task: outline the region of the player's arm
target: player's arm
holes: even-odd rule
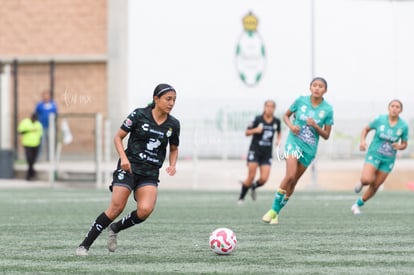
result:
[[[289,108],[285,113],[283,117],[283,120],[284,122],[292,132],[293,133],[296,135],[300,132],[300,127],[298,125],[294,125],[291,120],[290,117],[291,117],[293,113]]]
[[[263,127],[262,123],[258,123],[257,117],[249,126],[246,130],[245,132],[245,136],[250,136],[256,134],[261,134],[263,131]],[[254,125],[257,125],[255,128]]]
[[[281,139],[281,133],[279,130],[277,133],[277,137],[276,144],[277,146],[280,145]]]
[[[313,127],[319,135],[320,136],[326,140],[329,138],[331,132],[332,126],[333,125],[324,125],[323,128],[320,127],[313,118],[308,118],[307,120],[307,124]]]
[[[263,126],[259,125],[257,127],[250,129],[246,129],[245,135],[248,136],[255,134],[259,134],[263,132]]]
[[[366,138],[368,134],[372,129],[371,130],[370,126],[365,126],[362,131],[361,133],[360,142],[360,146],[359,144],[360,150],[361,151],[365,151],[367,148]]]
[[[169,149],[170,147],[169,158],[169,166],[166,168],[166,172],[171,176],[175,175],[176,171],[176,165],[178,157],[178,147],[179,146],[170,144]]]
[[[403,150],[407,148],[408,144],[409,133],[408,132],[408,127],[409,126],[405,127],[400,138],[401,143],[400,141],[399,143],[397,142],[392,144],[393,148],[396,150]]]
[[[115,147],[120,159],[120,165],[122,170],[132,173],[131,166],[131,165],[125,153],[125,151],[124,146],[122,141],[128,134],[129,133],[121,129],[119,129],[114,138],[114,141]]]
[[[408,142],[406,141],[402,141],[399,143],[397,142],[392,144],[393,148],[396,150],[403,150],[407,148],[408,144]]]
[[[278,124],[278,129],[276,139],[276,146],[279,146],[281,141],[281,129],[280,120]]]

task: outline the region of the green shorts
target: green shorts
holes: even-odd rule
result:
[[[387,159],[381,158],[374,154],[367,154],[365,158],[365,163],[368,163],[375,167],[378,170],[386,173],[390,173],[394,167],[395,159]]]
[[[285,146],[285,158],[288,157],[292,157],[297,159],[304,167],[308,167],[311,163],[315,157],[315,153],[309,153],[301,150],[300,146],[294,143],[287,143]]]

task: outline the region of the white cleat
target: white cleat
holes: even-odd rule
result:
[[[252,188],[251,191],[251,197],[253,201],[256,201],[257,196],[256,191],[256,190]]]
[[[351,210],[354,215],[358,215],[362,213],[361,212],[357,204],[353,204],[355,205],[352,205]]]
[[[115,252],[115,251],[117,247],[117,233],[116,233],[111,229],[111,225],[109,226],[108,227],[108,236],[107,247],[110,253],[111,252]]]
[[[79,256],[88,256],[88,250],[87,248],[83,246],[79,246],[76,250],[76,255]]]

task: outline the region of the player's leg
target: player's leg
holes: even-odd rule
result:
[[[112,225],[111,227],[115,233],[117,233],[122,230],[126,229],[132,226],[140,223],[146,220],[150,215],[154,209],[156,203],[158,188],[154,185],[145,185],[140,187],[135,190],[135,198],[137,202],[137,208],[128,214],[128,215]]]
[[[378,168],[377,165],[374,164],[369,162],[365,162],[363,168],[361,175],[360,182],[355,185],[354,190],[357,193],[359,193],[362,189],[365,186],[369,185],[374,182],[375,178],[375,173]]]
[[[260,176],[258,180],[254,182],[252,188],[257,188],[262,186],[268,181],[270,174],[271,169],[271,165],[269,164],[264,164],[259,167]]]
[[[366,202],[374,196],[380,187],[385,181],[389,174],[385,172],[381,171],[377,171],[376,177],[374,182],[373,183],[369,185],[368,189],[366,190],[362,196],[362,200],[365,202]]]
[[[299,180],[306,170],[307,168],[307,166],[306,166],[299,161],[298,162],[297,168],[296,170],[296,174],[294,180],[292,181],[291,182],[286,189],[286,193],[282,200],[280,202],[280,207],[279,212],[288,202],[290,198],[294,192],[296,186]]]
[[[242,184],[240,193],[239,198],[239,202],[243,202],[244,199],[246,195],[254,180],[258,166],[258,162],[254,161],[249,161],[247,162],[248,174],[246,178],[243,182]]]
[[[369,185],[373,184],[376,180],[377,172],[377,168],[378,168],[375,162],[365,162],[361,174],[360,185],[355,186],[355,192],[360,192],[365,185]],[[354,204],[352,205],[351,210],[354,214],[360,214],[361,212],[359,208],[363,206],[365,202],[362,197],[361,197],[356,200]]]
[[[291,156],[286,158],[286,171],[285,176],[282,181],[275,195],[272,207],[262,218],[263,221],[271,223],[276,225],[277,221],[278,215],[281,209],[281,204],[290,185],[295,183],[296,176],[298,167],[298,162],[297,158]]]
[[[256,193],[256,189],[264,185],[267,181],[270,175],[271,167],[271,165],[266,163],[266,164],[259,165],[259,169],[260,175],[259,179],[253,182],[251,188],[251,196],[253,200],[256,200],[257,195]]]
[[[77,251],[77,255],[87,255],[87,252],[92,244],[105,228],[107,228],[111,223],[124,209],[131,191],[130,189],[124,186],[112,186],[112,197],[111,202],[107,210],[99,215],[94,221],[85,238],[79,246]]]
[[[128,215],[117,222],[111,224],[108,230],[108,250],[111,252],[115,252],[117,245],[117,235],[120,231],[141,223],[145,221],[150,215],[153,211],[155,207],[157,197],[157,193],[158,189],[156,184],[152,184],[142,185],[135,190],[134,196],[137,202],[137,209],[131,211]]]

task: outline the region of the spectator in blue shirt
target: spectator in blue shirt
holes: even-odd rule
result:
[[[41,157],[43,151],[47,152],[46,153],[46,158],[48,161],[49,157],[49,118],[51,114],[57,115],[58,112],[57,105],[52,98],[49,90],[42,91],[42,100],[38,103],[37,103],[35,111],[41,124],[42,124],[44,133],[42,137],[42,142],[39,151],[38,159]]]

